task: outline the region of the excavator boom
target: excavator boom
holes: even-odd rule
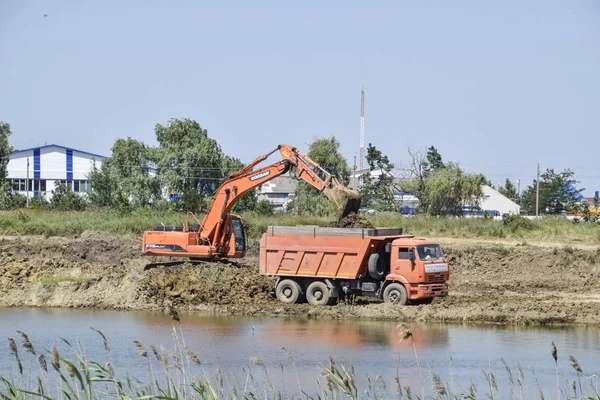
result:
[[[315,162],[295,148],[288,145],[282,144],[272,151],[258,158],[242,169],[232,174],[218,189],[207,213],[197,229],[191,230],[187,221],[181,232],[162,232],[158,230],[144,232],[143,250],[145,254],[196,257],[242,257],[245,251],[238,240],[243,233],[241,218],[230,214],[231,209],[243,194],[287,172],[305,181],[320,191],[336,206],[338,218],[342,218],[352,212],[357,212],[360,206],[360,197],[358,193],[341,185],[335,177],[323,169]],[[257,170],[253,169],[278,150],[281,155],[281,160]]]

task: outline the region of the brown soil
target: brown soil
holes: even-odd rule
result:
[[[391,319],[401,321],[492,322],[526,324],[600,324],[600,256],[597,250],[573,247],[520,245],[514,242],[490,243],[446,240],[442,242],[451,264],[450,296],[427,305],[400,307],[381,303],[372,299],[358,298],[354,304],[340,304],[329,307],[314,307],[304,304],[286,306],[274,299],[273,280],[258,274],[256,254],[239,263],[227,262],[197,262],[141,256],[140,240],[99,233],[87,233],[78,238],[8,237],[0,238],[0,306],[67,307],[160,310],[171,302],[180,310],[215,312],[246,315],[281,315],[330,319],[345,318]]]
[[[370,222],[358,214],[354,213],[349,213],[346,217],[332,221],[328,226],[330,227],[345,228],[375,228]]]

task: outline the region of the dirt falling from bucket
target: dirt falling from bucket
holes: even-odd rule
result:
[[[359,193],[350,189],[343,187],[338,187],[325,192],[328,199],[336,206],[336,218],[339,220],[343,219],[352,213],[356,214],[359,210],[361,202],[360,195]]]

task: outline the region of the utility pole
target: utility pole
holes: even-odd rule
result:
[[[356,153],[354,156],[353,179],[353,189],[355,190],[357,189],[356,180]]]
[[[519,206],[521,205],[520,190],[520,179],[518,179],[517,182],[517,198]]]
[[[364,152],[364,96],[364,86],[361,90],[361,98],[360,121],[360,158],[359,162],[360,168],[361,178],[359,178],[359,184],[363,183],[362,182],[363,162],[365,157]]]
[[[540,171],[539,162],[537,165],[537,170],[536,189],[536,217],[540,216],[539,215],[539,187]]]
[[[27,163],[26,182],[26,208],[29,208],[30,206],[29,187],[29,157],[27,157]]]

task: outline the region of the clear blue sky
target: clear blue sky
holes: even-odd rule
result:
[[[597,0],[461,1],[326,1],[265,1],[216,2],[194,1],[38,1],[0,0],[0,119],[12,125],[11,144],[18,149],[51,142],[109,155],[115,139],[129,136],[154,146],[154,125],[180,116],[195,119],[221,144],[225,152],[248,162],[284,142],[305,150],[313,138],[336,135],[351,165],[359,146],[360,88],[365,87],[366,140],[386,152],[397,167],[410,161],[406,149],[423,150],[433,144],[446,160],[457,161],[469,172],[483,172],[493,183],[521,179],[522,190],[533,180],[537,161],[543,168],[573,168],[589,196],[600,187],[599,143],[600,127],[600,4]]]

